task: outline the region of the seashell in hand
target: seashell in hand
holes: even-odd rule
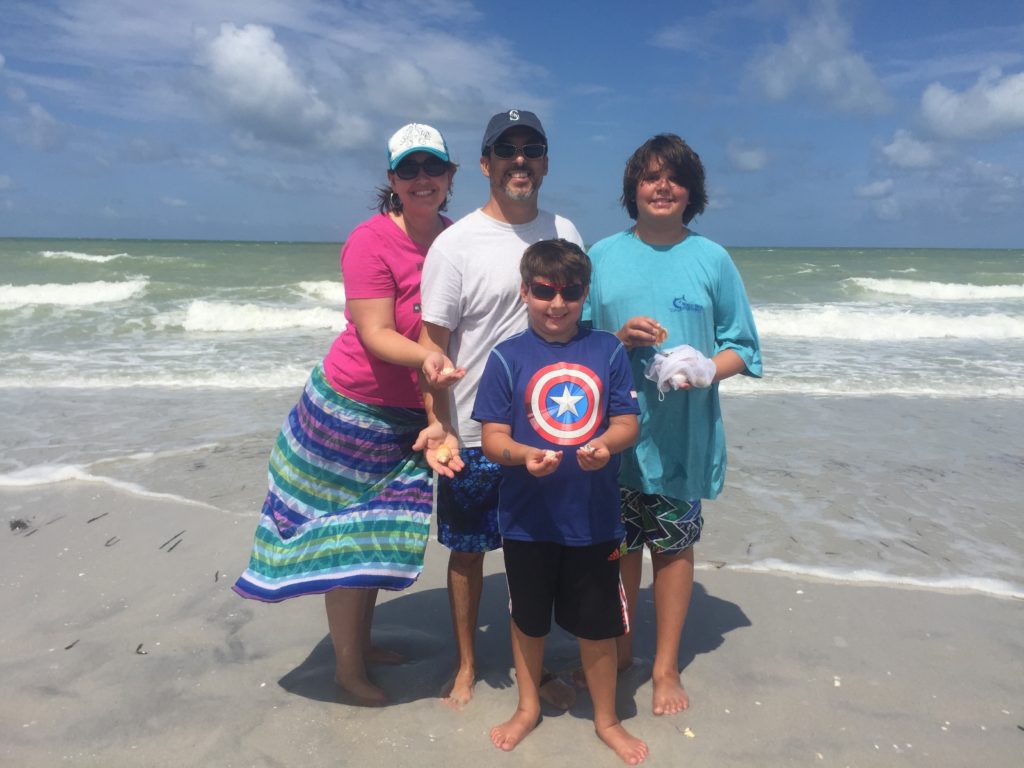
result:
[[[439,464],[446,465],[450,462],[453,456],[451,450],[447,444],[443,444],[437,448],[435,452],[435,458]]]

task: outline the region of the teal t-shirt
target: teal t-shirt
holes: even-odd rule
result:
[[[650,246],[628,230],[599,241],[588,251],[593,264],[593,278],[583,316],[594,328],[616,332],[633,316],[651,316],[669,331],[664,349],[687,343],[709,358],[725,349],[733,349],[746,364],[746,374],[760,378],[762,369],[759,339],[742,280],[726,249],[694,232],[675,246]],[[645,378],[644,370],[655,349],[643,346],[629,353],[640,404],[640,437],[635,447],[623,454],[620,475],[622,485],[679,499],[715,498],[722,489],[726,468],[726,445],[717,384],[707,389],[669,390],[661,400],[655,383]]]

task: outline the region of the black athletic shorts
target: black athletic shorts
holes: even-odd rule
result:
[[[602,640],[620,636],[628,631],[628,617],[624,593],[619,576],[620,539],[587,546],[569,546],[551,542],[531,542],[503,539],[503,547],[506,575],[510,597],[510,613],[518,628],[529,637],[545,637],[550,630],[552,609],[556,624],[577,637],[590,640]]]

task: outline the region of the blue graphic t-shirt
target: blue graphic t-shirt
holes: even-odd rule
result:
[[[528,446],[565,452],[557,470],[547,477],[535,478],[523,467],[504,467],[499,494],[499,521],[502,537],[515,540],[555,542],[580,547],[623,537],[617,480],[620,459],[616,454],[602,470],[585,472],[578,467],[574,452],[607,429],[610,416],[639,413],[629,360],[619,340],[611,333],[581,329],[573,339],[564,343],[549,343],[529,329],[500,343],[488,357],[471,418],[510,425],[513,439]]]

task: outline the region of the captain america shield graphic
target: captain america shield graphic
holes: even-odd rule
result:
[[[530,380],[526,388],[525,401],[529,422],[546,441],[561,445],[578,445],[584,443],[594,435],[600,424],[601,407],[603,392],[602,382],[594,372],[585,366],[567,363],[556,363],[538,370]]]

